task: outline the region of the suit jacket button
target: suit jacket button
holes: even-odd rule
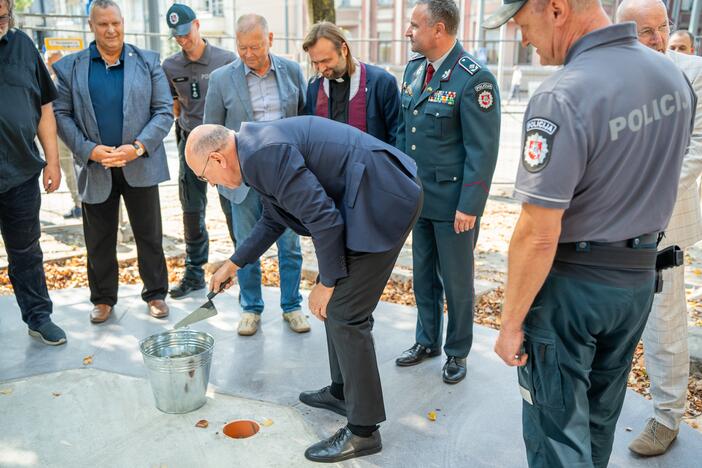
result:
[[[416,145],[413,144],[411,147],[411,148],[413,151],[416,150]]]
[[[418,110],[415,109],[413,112],[413,115],[416,115],[414,116],[418,115]]]
[[[411,131],[412,133],[416,133],[416,127],[412,127]]]
[[[455,181],[457,180],[457,177],[454,176],[452,180]]]

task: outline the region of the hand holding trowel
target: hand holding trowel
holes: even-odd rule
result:
[[[212,300],[216,295],[223,291],[232,280],[231,277],[221,283],[217,291],[210,291],[207,296],[207,302],[178,322],[174,327],[175,330],[209,318],[216,315],[218,313]]]

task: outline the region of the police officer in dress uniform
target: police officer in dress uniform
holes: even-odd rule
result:
[[[530,467],[605,467],[610,457],[616,423],[621,410],[633,354],[651,309],[656,279],[657,242],[672,213],[682,161],[690,138],[696,97],[681,71],[667,58],[639,44],[634,23],[613,25],[598,0],[505,0],[503,5],[483,26],[495,29],[513,17],[522,30],[522,43],[534,45],[543,65],[565,65],[542,83],[531,99],[525,113],[522,157],[513,195],[524,204],[509,247],[509,268],[501,328],[494,350],[509,366],[518,366],[518,385],[523,399],[523,433]]]
[[[174,101],[174,113],[176,117],[176,134],[179,156],[179,193],[183,214],[184,234],[186,246],[186,266],[183,278],[169,291],[172,298],[184,297],[191,292],[205,287],[203,265],[207,262],[209,241],[205,221],[205,213],[207,202],[207,183],[198,179],[185,162],[184,149],[190,131],[203,122],[205,99],[211,72],[234,61],[237,56],[233,53],[210,44],[200,36],[200,24],[194,11],[186,5],[175,3],[168,9],[166,16],[166,21],[172,35],[182,50],[165,59],[162,65],[169,82]],[[227,219],[230,232],[230,236],[233,240],[230,202],[220,196],[221,205]]]
[[[494,76],[463,50],[456,38],[459,21],[458,8],[453,0],[419,0],[413,11],[410,26],[406,32],[417,55],[412,58],[406,68],[401,89],[401,115],[397,141],[398,148],[415,159],[425,192],[424,208],[413,232],[413,282],[418,311],[416,343],[396,360],[397,366],[413,366],[427,358],[441,355],[444,291],[448,305],[448,327],[444,350],[448,358],[443,369],[443,381],[450,384],[458,383],[466,377],[465,361],[472,344],[474,292],[473,283],[473,250],[478,237],[479,221],[486,203],[498,153],[500,124],[500,106],[498,89]]]

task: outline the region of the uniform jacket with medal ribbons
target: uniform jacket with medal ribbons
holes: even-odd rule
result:
[[[481,216],[487,200],[498,153],[500,125],[500,106],[498,86],[492,73],[480,65],[457,42],[423,91],[427,59],[420,55],[413,56],[406,67],[401,88],[401,114],[396,147],[416,160],[425,195],[422,217],[440,221],[453,221],[457,210],[469,215]]]

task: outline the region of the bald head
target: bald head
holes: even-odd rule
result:
[[[644,45],[663,54],[667,50],[670,32],[670,28],[666,5],[660,0],[624,0],[617,10],[616,18],[618,23],[634,21],[636,23],[639,41]]]
[[[189,134],[185,149],[185,155],[187,164],[198,177],[206,179],[211,185],[221,185],[231,188],[237,188],[241,183],[241,179],[234,137],[235,132],[220,125],[207,124],[198,126]]]

